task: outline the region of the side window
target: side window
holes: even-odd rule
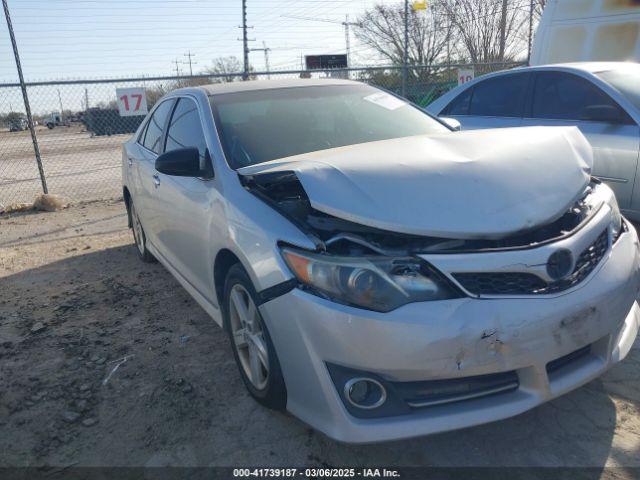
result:
[[[149,122],[145,123],[138,137],[137,142],[142,145],[144,144],[144,141],[147,129],[148,129]]]
[[[192,100],[187,98],[180,98],[172,116],[169,125],[167,135],[165,151],[189,147],[197,147],[200,153],[201,158],[204,158],[206,147],[206,143],[196,103]]]
[[[571,120],[588,120],[589,112],[596,108],[615,109],[622,119],[626,115],[610,97],[588,81],[575,75],[557,72],[542,72],[537,74],[533,96],[532,113],[532,118]]]
[[[467,89],[451,101],[443,111],[440,115],[468,115],[471,98],[473,90],[473,87]]]
[[[157,154],[161,154],[162,144],[163,132],[166,121],[174,102],[171,100],[167,100],[160,104],[153,114],[149,121],[144,138],[143,145],[150,150]]]
[[[479,116],[514,117],[518,117],[522,116],[522,107],[528,84],[528,74],[508,74],[482,81],[476,84],[474,88],[470,104],[470,115]]]

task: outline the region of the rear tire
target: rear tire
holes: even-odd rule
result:
[[[130,200],[129,209],[134,240],[139,258],[146,263],[153,263],[157,261],[153,255],[148,251],[147,246],[146,237],[133,202],[133,200]]]
[[[285,410],[287,398],[286,387],[276,352],[265,323],[257,307],[258,303],[255,289],[247,273],[240,264],[235,264],[230,269],[226,277],[223,299],[223,313],[225,326],[228,333],[235,360],[246,388],[256,401],[269,408],[276,410]]]

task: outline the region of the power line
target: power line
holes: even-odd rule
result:
[[[345,15],[345,21],[339,21],[323,18],[315,18],[303,16],[289,15],[282,15],[282,17],[287,18],[297,19],[310,21],[330,23],[337,24],[344,26],[345,32],[345,50],[347,57],[347,67],[349,67],[350,51],[350,26],[358,26],[361,24],[358,22],[350,22],[348,13]]]
[[[192,59],[195,55],[194,53],[193,55],[189,49],[188,53],[184,54],[184,56],[188,57],[188,62],[186,62],[189,66],[190,75],[193,76],[193,70],[192,66],[193,64],[197,64],[197,62],[193,62]]]

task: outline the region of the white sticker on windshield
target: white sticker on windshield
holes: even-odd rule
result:
[[[407,105],[407,103],[392,95],[382,92],[364,97],[364,101],[365,100],[380,106],[389,110],[394,110]]]

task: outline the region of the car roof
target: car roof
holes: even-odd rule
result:
[[[296,78],[294,79],[258,80],[238,81],[206,85],[198,87],[203,90],[209,95],[265,90],[273,89],[292,88],[319,86],[352,85],[360,85],[363,83],[348,80],[338,79],[302,79]]]
[[[630,66],[637,65],[636,63],[628,62],[572,62],[570,63],[563,63],[537,66],[531,68],[541,68],[550,67],[567,68],[585,71],[591,73],[597,73],[607,71],[622,69],[626,68]]]
[[[518,67],[506,70],[502,70],[478,77],[477,79],[493,76],[530,71],[553,70],[577,70],[592,74],[614,70],[620,70],[628,68],[635,68],[639,64],[631,62],[570,62],[566,63],[561,63]]]

